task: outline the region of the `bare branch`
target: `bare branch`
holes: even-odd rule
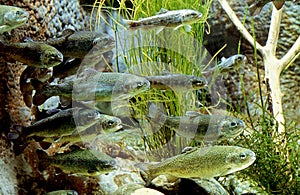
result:
[[[240,33],[247,39],[250,44],[254,47],[254,39],[248,31],[243,25],[238,18],[235,13],[231,8],[227,1],[225,0],[218,0],[218,1],[221,5],[223,9],[224,9],[228,16],[237,28]],[[263,48],[257,41],[256,44],[256,49],[260,52],[262,53],[263,49]]]
[[[279,38],[280,26],[282,15],[282,10],[284,9],[277,10],[274,5],[275,4],[272,4],[273,6],[272,12],[271,23],[270,25],[268,37],[265,48],[273,54],[277,53],[276,52],[277,43]]]
[[[281,67],[280,66],[281,70],[280,68],[281,71],[286,68],[286,67],[293,59],[300,51],[300,36],[299,36],[296,41],[287,53],[280,59],[280,63],[279,63]]]

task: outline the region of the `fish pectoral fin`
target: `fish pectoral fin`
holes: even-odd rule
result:
[[[166,27],[161,26],[163,27],[159,27],[157,31],[156,30],[156,35],[157,35]]]
[[[76,31],[72,29],[68,28],[66,29],[64,29],[61,34],[62,35],[57,36],[60,37],[65,37],[66,38],[75,33]]]
[[[190,146],[186,147],[182,150],[181,154],[187,154],[192,152],[198,149],[196,148],[198,147],[188,147]]]
[[[191,117],[192,118],[197,117],[202,115],[204,115],[196,111],[186,111],[185,115]]]
[[[181,24],[179,25],[172,30],[177,30],[182,27],[186,25],[183,24]]]
[[[187,33],[191,32],[192,27],[190,26],[192,25],[186,25],[184,26],[186,31],[187,32],[189,32]]]

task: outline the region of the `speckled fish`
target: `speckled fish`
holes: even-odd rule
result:
[[[57,137],[64,136],[83,131],[89,127],[103,120],[103,116],[97,111],[89,109],[70,108],[72,109],[63,110],[51,116],[38,121],[27,127],[15,126],[19,128],[17,132],[10,132],[8,137],[11,139],[18,139],[19,137],[18,133],[20,133],[24,137],[30,137],[35,136],[39,138],[52,137]]]
[[[45,193],[44,195],[78,195],[78,192],[74,190],[56,190],[58,191],[53,191]]]
[[[264,6],[265,5],[270,2],[274,2],[273,3],[277,10],[281,9],[283,6],[285,2],[285,0],[248,0],[247,3],[249,6],[249,10],[251,15],[255,15],[259,14],[262,9]],[[293,0],[293,2],[297,2],[300,0]]]
[[[58,138],[45,138],[43,141],[55,143],[67,143],[71,144],[79,142],[89,142],[93,140],[98,136],[96,135],[107,133],[114,132],[122,128],[121,121],[118,117],[102,114],[101,113],[102,120],[101,120],[94,125],[88,128],[82,132],[69,135],[63,136],[57,139]]]
[[[1,39],[0,42],[0,53],[8,57],[32,67],[41,68],[47,68],[59,65],[63,60],[63,56],[61,52],[60,52],[55,48],[47,44],[43,43],[30,41],[26,42],[18,43],[4,43]]]
[[[78,58],[83,59],[89,52],[89,55],[99,55],[112,49],[115,47],[115,39],[107,34],[97,32],[89,31],[76,31],[78,32],[68,29],[63,32],[63,33],[61,37],[49,39],[47,40],[47,44],[51,45],[57,49],[66,57]]]
[[[237,54],[227,58],[222,58],[220,63],[213,67],[201,73],[206,77],[211,77],[213,73],[214,74],[221,74],[226,73],[230,71],[238,68],[245,64],[247,62],[247,58],[245,55],[239,54]]]
[[[200,89],[206,86],[207,82],[204,78],[191,75],[179,74],[170,74],[168,75],[149,76],[145,76],[145,77],[150,83],[150,88],[153,88],[162,90],[166,90],[170,89],[175,91],[179,91],[194,90]]]
[[[97,151],[86,149],[82,149],[79,147],[74,145],[70,147],[70,151],[53,155],[54,156],[48,156],[45,152],[41,150],[36,150],[39,158],[39,170],[42,171],[46,169],[49,165],[59,168],[66,173],[70,173],[75,174],[91,176],[100,174],[107,173],[115,169],[115,165],[116,163],[114,159],[104,153]]]
[[[125,24],[127,25],[129,29],[136,29],[141,28],[145,29],[156,28],[161,28],[161,30],[165,27],[169,27],[174,28],[174,31],[183,26],[186,27],[186,31],[190,31],[191,27],[190,24],[192,24],[198,21],[202,18],[202,14],[200,12],[193,10],[189,9],[175,10],[170,11],[162,8],[155,16],[153,16],[137,20],[138,21],[130,20],[124,20]]]
[[[130,74],[121,73],[101,72],[93,72],[90,74],[86,74],[85,76],[68,80],[60,84],[52,85],[47,84],[39,85],[34,84],[36,90],[36,94],[33,98],[33,102],[35,105],[39,105],[43,103],[46,99],[52,96],[59,96],[78,101],[87,101],[91,100],[96,102],[101,101],[111,101],[114,99],[127,99],[131,97],[149,89],[150,85],[149,81],[145,78]]]
[[[245,125],[242,120],[234,117],[229,116],[217,115],[207,115],[201,114],[197,112],[190,112],[185,116],[168,116],[159,111],[155,105],[151,104],[149,107],[149,117],[154,125],[159,125],[166,126],[175,130],[177,134],[184,137],[191,138],[197,141],[218,141],[225,140],[230,138],[234,138],[242,132]]]
[[[29,16],[28,12],[21,8],[17,7],[4,5],[0,5],[0,34],[4,32],[6,32],[18,27],[21,26],[26,23],[29,17]]]
[[[144,179],[147,183],[149,185],[152,180],[156,177],[160,175],[165,174],[173,176],[179,178],[211,178],[215,177],[222,176],[244,169],[251,165],[256,159],[254,152],[248,149],[236,146],[211,146],[213,147],[193,148],[188,150],[183,153],[167,159],[162,162],[155,164],[147,164],[143,163],[137,164],[141,169],[141,174]]]

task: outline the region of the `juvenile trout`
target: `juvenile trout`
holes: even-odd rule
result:
[[[93,125],[103,120],[103,116],[97,111],[88,109],[70,108],[72,109],[63,110],[51,116],[44,119],[38,121],[27,127],[19,126],[15,127],[18,128],[18,132],[10,132],[8,137],[11,139],[19,139],[20,135],[28,138],[34,136],[41,138],[50,137],[57,137],[69,135],[77,132],[81,132]]]
[[[244,169],[251,165],[256,159],[254,152],[248,149],[236,146],[211,146],[213,147],[194,148],[181,154],[175,156],[167,159],[162,162],[155,164],[149,164],[141,163],[137,164],[141,169],[141,175],[148,185],[156,177],[160,175],[165,174],[173,176],[179,178],[211,178],[215,177],[222,176]]]
[[[153,103],[149,107],[149,117],[154,125],[159,125],[168,127],[174,129],[178,135],[189,138],[191,138],[197,141],[218,141],[225,140],[230,138],[234,138],[242,132],[245,125],[243,121],[240,119],[229,116],[217,115],[206,115],[195,112],[189,112],[189,114],[185,116],[168,116],[159,111]]]
[[[48,166],[53,165],[51,166],[58,167],[66,173],[70,173],[90,176],[91,175],[97,175],[109,172],[115,169],[115,165],[116,163],[114,159],[104,153],[97,151],[85,149],[82,149],[78,146],[74,145],[70,147],[70,151],[68,152],[56,154],[52,156],[48,156],[45,152],[41,150],[36,150],[39,158],[39,170],[41,171],[45,170]]]
[[[200,89],[206,86],[207,82],[204,78],[191,75],[179,74],[169,74],[169,75],[149,76],[145,76],[145,77],[150,83],[150,88],[153,88],[162,90],[166,90],[170,89],[176,91],[180,91],[195,90]]]
[[[47,68],[59,65],[63,60],[63,55],[55,48],[51,46],[44,43],[36,42],[28,41],[30,42],[16,43],[4,43],[1,39],[0,41],[0,53],[8,57],[32,67],[41,68]]]
[[[185,26],[187,31],[190,31],[191,28],[190,25],[198,21],[202,18],[202,14],[200,12],[193,10],[189,9],[175,10],[170,11],[162,8],[155,16],[153,16],[141,19],[136,21],[132,20],[124,20],[125,24],[127,25],[129,29],[136,29],[140,28],[147,29],[161,27],[159,28],[169,27],[174,28],[175,31],[181,27]]]
[[[96,135],[107,133],[114,132],[122,128],[121,121],[118,117],[101,114],[102,120],[98,122],[94,125],[79,133],[74,133],[69,135],[63,136],[57,139],[58,138],[51,138],[53,137],[45,138],[43,141],[54,143],[67,143],[71,144],[79,142],[89,142],[93,140],[98,136]]]
[[[26,23],[29,17],[29,16],[28,12],[21,8],[17,7],[4,5],[0,5],[0,34],[3,34],[1,33],[6,32],[18,27]]]
[[[89,52],[93,50],[89,55],[99,55],[112,49],[115,47],[115,39],[107,34],[97,32],[89,31],[76,31],[78,32],[68,29],[63,32],[63,33],[61,37],[49,39],[47,40],[47,44],[51,45],[57,49],[66,57],[78,58],[83,59]]]
[[[245,55],[239,54],[237,54],[227,58],[222,58],[221,62],[214,67],[211,68],[201,73],[207,78],[207,77],[211,77],[213,74],[217,74],[215,75],[226,73],[230,71],[238,68],[245,64],[247,62],[247,58]]]
[[[130,74],[121,73],[103,72],[95,72],[81,77],[68,80],[60,84],[52,85],[46,84],[42,84],[36,81],[32,83],[36,90],[36,94],[33,98],[33,104],[38,105],[42,104],[46,99],[52,96],[59,96],[78,101],[87,101],[91,100],[96,102],[101,101],[109,101],[121,99],[127,99],[131,97],[149,89],[150,85],[149,81],[145,78]]]

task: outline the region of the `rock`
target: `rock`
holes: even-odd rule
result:
[[[116,170],[117,171],[113,171],[107,174],[103,174],[98,177],[100,189],[102,191],[106,194],[111,194],[115,193],[118,189],[127,184],[131,184],[134,183],[139,184],[144,184],[144,182],[141,178],[139,174],[139,173],[132,172],[128,171]]]
[[[114,194],[115,195],[148,195],[162,195],[164,194],[156,190],[148,188],[146,188],[142,185],[134,183],[130,184],[127,184],[119,188]]]

